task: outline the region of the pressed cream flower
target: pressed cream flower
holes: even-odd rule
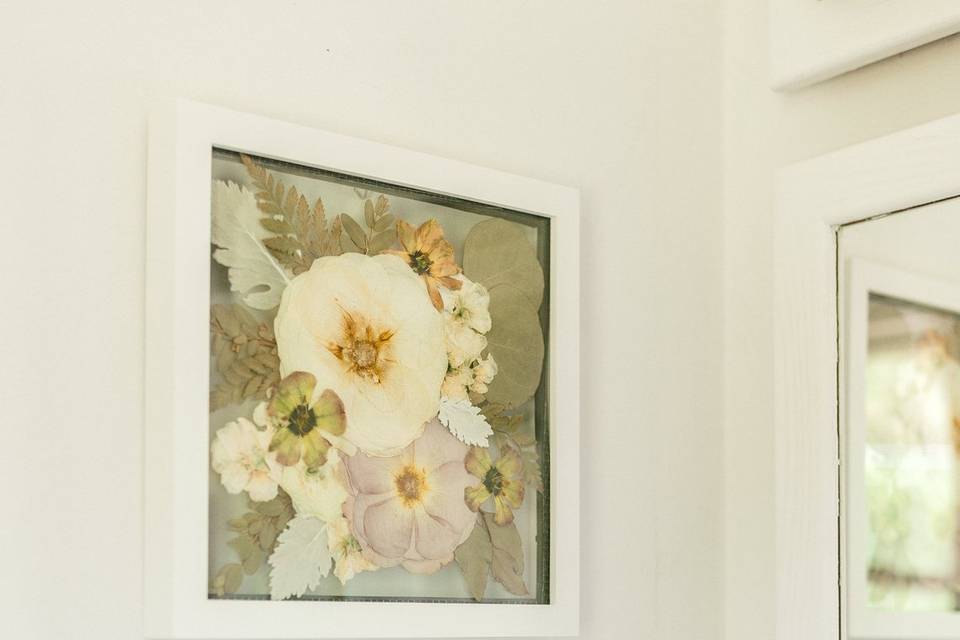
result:
[[[467,389],[474,383],[473,372],[471,368],[467,366],[462,366],[459,368],[449,370],[445,378],[441,388],[441,393],[442,397],[452,400],[463,400],[468,399]]]
[[[419,277],[402,260],[392,255],[367,256],[351,253],[316,259],[310,269],[293,279],[284,291],[274,326],[282,372],[305,371],[316,377],[318,387],[332,389],[343,402],[347,423],[343,438],[367,454],[382,456],[395,455],[422,433],[425,423],[437,414],[441,386],[448,364],[443,340],[442,317],[434,309]]]
[[[462,322],[447,316],[444,320],[444,337],[448,360],[450,367],[457,368],[467,365],[478,358],[487,345],[486,337],[478,333]]]
[[[463,465],[468,448],[435,419],[425,426],[424,434],[399,455],[391,458],[374,458],[360,453],[345,460],[350,494],[344,506],[344,513],[350,522],[351,530],[363,549],[365,557],[376,565],[386,567],[400,565],[414,573],[433,573],[452,560],[454,550],[470,535],[477,517],[464,503],[464,492],[473,480]]]
[[[213,470],[220,474],[222,483],[229,493],[236,494],[247,491],[253,501],[269,501],[277,496],[281,470],[275,455],[269,452],[269,444],[273,434],[273,429],[260,430],[251,422],[243,417],[218,430],[211,447]]]
[[[460,288],[444,288],[440,290],[444,305],[444,312],[456,321],[469,327],[480,334],[484,334],[490,331],[492,323],[489,311],[490,295],[483,285],[472,281],[462,274],[451,277],[461,283]]]
[[[464,494],[465,503],[475,513],[487,499],[492,497],[495,505],[494,522],[501,526],[511,523],[514,518],[513,509],[519,508],[523,502],[525,490],[523,482],[523,462],[516,450],[506,446],[496,463],[492,462],[487,449],[472,447],[465,460],[466,468],[472,475],[481,480],[480,484],[466,488]]]
[[[400,257],[414,273],[422,278],[432,303],[437,311],[442,311],[444,307],[443,300],[438,289],[438,284],[454,290],[461,288],[461,282],[453,277],[461,271],[455,262],[453,248],[444,237],[442,228],[434,218],[414,229],[408,222],[397,220],[397,234],[404,251],[391,251],[385,252]]]
[[[283,378],[267,403],[266,412],[269,422],[277,428],[270,443],[270,451],[275,451],[279,463],[286,466],[296,465],[302,460],[307,468],[315,469],[325,464],[332,439],[344,432],[346,422],[343,405],[336,393],[329,389],[320,392],[313,374],[297,371]]]
[[[488,392],[488,385],[492,382],[498,371],[498,366],[492,355],[488,354],[487,358],[478,360],[472,367],[472,379],[469,386],[471,392],[482,395]]]
[[[333,556],[335,564],[334,573],[343,585],[358,573],[365,571],[373,571],[379,569],[377,565],[364,558],[360,544],[350,531],[348,520],[343,516],[328,523],[326,530],[329,550]]]
[[[340,519],[342,515],[342,506],[347,496],[345,473],[343,465],[337,449],[331,448],[328,452],[326,464],[313,470],[302,461],[294,466],[284,467],[279,485],[290,497],[297,514],[315,517],[328,523]]]

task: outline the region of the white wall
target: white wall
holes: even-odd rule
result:
[[[0,635],[8,638],[139,638],[141,608],[143,288],[146,112],[154,96],[180,95],[581,187],[583,191],[583,592],[582,637],[594,640],[623,637],[708,640],[722,637],[723,540],[721,333],[721,76],[720,3],[710,0],[574,2],[545,0],[485,2],[137,2],[4,2],[0,24],[0,181],[3,191],[0,329],[1,477],[7,489],[0,519]]]
[[[726,637],[731,640],[770,640],[774,633],[773,380],[772,272],[775,258],[773,254],[772,174],[779,166],[960,111],[960,38],[948,39],[799,92],[780,96],[767,90],[766,0],[726,0],[725,19],[724,159],[725,367],[725,466],[726,556],[725,587]]]

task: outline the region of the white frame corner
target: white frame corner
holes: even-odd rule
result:
[[[816,83],[955,33],[960,32],[960,5],[953,0],[885,0],[881,2],[818,0],[770,0],[771,85],[778,90],[793,90]]]
[[[839,407],[836,230],[840,225],[957,196],[960,192],[960,116],[952,116],[784,168],[778,173],[775,208],[775,285],[774,308],[775,338],[776,598],[776,640],[824,640],[845,637],[839,570],[841,557]]]
[[[150,121],[147,244],[144,571],[145,635],[150,638],[236,638],[577,636],[579,630],[579,195],[576,190],[394,147],[184,100],[168,100],[157,106]],[[216,146],[474,200],[551,218],[550,410],[551,414],[551,602],[545,605],[375,602],[262,602],[207,599],[207,583],[208,371],[208,339],[211,151]]]

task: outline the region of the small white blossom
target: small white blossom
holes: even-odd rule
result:
[[[365,558],[359,542],[350,531],[348,520],[344,516],[328,523],[326,529],[329,548],[335,562],[334,573],[341,583],[345,584],[359,572],[377,570],[379,567]]]
[[[498,371],[498,367],[492,355],[488,354],[486,358],[477,361],[472,368],[472,375],[473,379],[468,388],[473,392],[481,395],[487,393],[488,389],[488,385],[492,382]]]
[[[467,389],[474,383],[473,372],[470,367],[464,366],[459,368],[448,371],[447,375],[441,387],[441,396],[453,400],[468,399]]]
[[[459,368],[476,360],[487,345],[487,341],[485,337],[475,331],[465,324],[447,315],[444,321],[444,335],[449,364],[453,368]]]
[[[218,430],[211,448],[213,470],[220,474],[222,483],[229,493],[236,494],[247,491],[253,501],[269,501],[276,497],[282,469],[276,460],[276,456],[268,450],[273,433],[272,429],[259,430],[251,421],[241,417]]]
[[[484,286],[470,280],[461,274],[457,274],[454,278],[462,282],[462,287],[458,290],[451,290],[444,287],[440,291],[444,304],[444,312],[459,322],[482,334],[489,332],[492,325],[491,317],[488,309],[490,300],[489,294]]]

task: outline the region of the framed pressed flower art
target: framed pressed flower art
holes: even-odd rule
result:
[[[570,189],[351,138],[180,100],[160,107],[152,122],[148,240],[146,623],[150,637],[249,638],[575,635],[578,616],[578,195]]]

